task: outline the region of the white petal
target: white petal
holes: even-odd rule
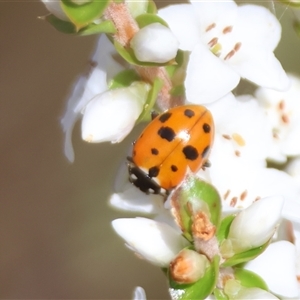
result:
[[[298,183],[300,186],[300,157],[296,157],[296,158],[290,160],[290,161],[287,166],[286,165],[285,171],[295,179]]]
[[[294,197],[293,199],[288,199],[288,201],[285,201],[285,204],[283,208],[282,215],[285,218],[292,221],[296,224],[300,225],[300,193],[298,193],[298,197]]]
[[[134,219],[117,219],[112,222],[113,227],[117,233],[121,236],[132,249],[150,262],[160,267],[167,267],[172,259],[178,254],[178,252],[189,244],[177,231],[168,225],[144,218],[136,218]]]
[[[237,12],[237,7],[236,3],[232,0],[222,1],[209,1],[189,0],[192,4],[193,8],[196,12],[197,15],[200,20],[203,32],[210,24],[215,23],[223,29],[224,27],[231,26],[234,24]]]
[[[238,7],[237,23],[234,29],[237,35],[239,35],[242,41],[243,47],[253,47],[264,48],[264,50],[273,51],[279,43],[281,35],[281,27],[280,23],[275,16],[271,13],[269,9],[259,5],[246,4]]]
[[[262,199],[252,204],[252,205],[238,213],[238,214],[231,224],[228,237],[233,243],[233,248],[237,250],[236,253],[252,248],[260,246],[267,242],[273,235],[277,224],[278,224],[281,217],[281,212],[284,202],[283,197],[277,196]]]
[[[241,77],[245,78],[257,84],[257,85],[278,90],[283,91],[289,88],[290,82],[287,76],[280,63],[276,58],[272,52],[260,50],[259,52],[254,49],[247,49],[247,51],[251,51],[248,55],[248,59],[239,60],[239,64],[231,64],[231,67],[239,73]],[[238,58],[240,53],[237,53],[236,57]]]
[[[257,102],[257,100],[249,96],[242,96],[235,98],[231,93],[226,96],[211,104],[207,105],[213,116],[215,124],[215,139],[210,159],[212,163],[216,156],[222,156],[215,159],[220,160],[224,160],[235,159],[240,161],[245,160],[248,162],[258,162],[263,166],[268,155],[269,149],[272,144],[272,140],[271,131],[268,127],[268,123],[263,110]],[[256,147],[259,143],[260,147]]]
[[[176,56],[178,48],[178,42],[176,38],[169,28],[159,23],[153,23],[146,26],[139,30],[133,37],[130,42],[130,46],[134,51],[135,55],[139,61],[146,62],[152,62],[161,63],[168,62]]]
[[[46,7],[49,11],[51,13],[58,18],[64,21],[70,21],[69,19],[61,7],[60,2],[61,1],[53,0],[41,0],[45,5]]]
[[[211,167],[206,169],[204,173],[203,171],[198,172],[199,177],[203,177],[216,187],[220,195],[223,202],[223,211],[235,211],[238,209],[244,209],[258,199],[270,196],[271,195],[283,195],[288,206],[289,201],[294,201],[299,198],[300,188],[291,177],[284,172],[276,169],[266,168],[253,163],[246,163],[238,160],[228,159],[220,154],[215,156],[212,151],[211,160]],[[285,215],[289,213],[284,211]],[[295,216],[295,212],[291,214]]]
[[[162,207],[163,201],[161,195],[147,195],[134,186],[128,182],[124,188],[123,192],[113,193],[109,200],[111,205],[116,208],[127,211],[145,213],[150,214],[157,213]]]
[[[140,288],[139,286],[135,288],[133,296],[133,300],[147,300],[145,291],[141,286]]]
[[[156,214],[161,212],[164,209],[162,197],[163,196],[151,194],[147,195],[139,190],[139,189],[129,182],[129,177],[128,168],[126,163],[122,163],[118,171],[114,184],[114,192],[110,198],[110,204],[114,207],[118,209],[134,212],[138,212],[152,214]]]
[[[72,89],[73,89],[72,93],[68,99],[67,108],[65,113],[61,121],[62,128],[65,133],[65,137],[64,150],[66,156],[70,162],[74,162],[74,152],[72,144],[72,133],[74,126],[80,115],[80,111],[74,110],[78,104],[78,100],[79,102],[82,97],[87,81],[87,77],[80,77],[74,85]]]
[[[80,116],[83,108],[94,96],[101,93],[107,89],[107,80],[122,69],[113,59],[112,56],[115,51],[111,43],[105,35],[101,35],[98,42],[95,52],[92,58],[92,64],[90,72],[87,76],[80,77],[73,87],[73,91],[69,97],[65,114],[61,121],[62,126],[65,133],[65,154],[70,161],[74,162],[74,152],[71,139],[74,125]]]
[[[148,90],[148,85],[140,83],[131,86],[127,88],[121,88],[108,91],[95,97],[86,105],[82,122],[82,138],[89,142],[99,142],[110,141],[114,143],[122,141],[132,129],[143,108],[143,106]]]
[[[270,244],[266,250],[260,255],[256,258],[246,264],[245,268],[256,273],[264,279],[269,288],[271,292],[276,294],[282,297],[291,298],[295,298],[300,296],[297,285],[296,272],[295,262],[296,260],[296,255],[295,246],[289,242],[285,241],[281,241],[274,243]]]
[[[179,49],[191,51],[194,47],[200,40],[200,26],[192,5],[188,4],[178,4],[176,5],[171,5],[161,9],[158,11],[158,15],[165,20],[168,24],[170,28],[179,41]]]
[[[224,96],[237,86],[240,79],[239,75],[230,68],[208,50],[205,46],[200,43],[199,42],[190,55],[185,82],[187,100],[192,103],[200,104],[212,102]]]

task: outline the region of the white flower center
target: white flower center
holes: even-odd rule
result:
[[[226,26],[219,29],[216,23],[212,23],[206,27],[203,37],[210,50],[218,57],[226,61],[230,59],[238,52],[242,45],[241,41],[232,41],[232,34],[233,26]]]

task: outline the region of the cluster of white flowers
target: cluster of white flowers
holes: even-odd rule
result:
[[[161,63],[174,59],[178,50],[188,51],[189,56],[184,69],[185,104],[192,103],[206,106],[212,113],[215,125],[215,138],[210,157],[211,167],[198,172],[198,176],[213,185],[221,195],[223,216],[233,213],[238,213],[229,235],[233,249],[258,247],[270,239],[277,229],[272,242],[261,255],[247,263],[245,268],[259,274],[267,283],[270,293],[254,289],[246,293],[242,290],[231,299],[277,299],[274,295],[281,298],[300,299],[300,101],[300,77],[285,72],[273,53],[281,37],[281,27],[275,16],[267,9],[261,6],[248,4],[238,6],[234,1],[196,1],[190,0],[189,4],[170,5],[158,11],[158,16],[168,23],[169,29],[157,22],[144,27],[131,39],[130,45],[139,61]],[[136,82],[127,87],[109,89],[115,75],[129,68],[127,64],[121,64],[114,59],[117,52],[107,37],[102,35],[92,59],[89,75],[79,78],[73,89],[62,124],[65,135],[65,152],[70,161],[74,160],[71,138],[74,123],[82,116],[82,138],[89,142],[110,141],[114,143],[122,141],[134,126],[144,108],[145,100],[150,89],[150,83]],[[164,203],[160,195],[145,195],[128,181],[128,172],[124,162],[116,179],[114,192],[109,201],[113,207],[138,214],[149,214],[150,218],[127,218],[114,220],[112,224],[116,232],[125,240],[127,245],[145,259],[160,267],[168,267],[181,250],[191,244],[183,236],[171,213],[169,200]],[[233,91],[242,79],[246,79],[258,86],[253,95],[234,95]],[[61,20],[67,20],[58,6],[50,8],[48,1],[43,1]],[[134,299],[145,299],[145,292],[140,288],[136,288]],[[278,168],[269,167],[270,163],[275,164]],[[276,226],[281,219],[281,227]]]

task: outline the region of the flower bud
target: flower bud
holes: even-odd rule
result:
[[[167,267],[172,259],[176,256],[179,251],[190,244],[181,235],[181,233],[165,223],[159,222],[145,218],[125,218],[123,219],[117,219],[112,222],[114,230],[125,240],[129,247],[143,258],[160,267]]]
[[[170,266],[170,274],[173,280],[181,284],[188,284],[193,283],[197,281],[202,278],[205,273],[206,269],[209,264],[208,260],[205,255],[200,254],[195,251],[188,249],[183,249],[176,257],[176,258],[171,261]]]
[[[96,96],[86,105],[84,112],[82,123],[82,139],[86,141],[94,143],[108,141],[115,143],[122,141],[132,129],[141,112],[149,90],[149,85],[142,83],[134,83],[129,87],[110,90]]]
[[[146,26],[141,29],[135,34],[130,43],[130,45],[133,50],[135,55],[139,61],[146,62],[164,63],[169,61],[175,57],[177,53],[179,43],[169,28],[159,23],[153,23]]]
[[[231,224],[228,237],[231,241],[233,250],[236,254],[250,249],[258,247],[266,243],[273,235],[277,225],[279,223],[284,200],[281,196],[274,196],[265,198],[253,203],[252,205],[238,213],[238,214]]]
[[[53,14],[56,17],[64,21],[70,21],[69,19],[61,7],[60,2],[61,1],[51,0],[41,0],[44,4],[49,12]]]

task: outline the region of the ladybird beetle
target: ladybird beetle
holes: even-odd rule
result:
[[[165,195],[182,181],[188,168],[193,172],[197,172],[201,168],[208,164],[208,158],[214,137],[214,125],[212,115],[205,107],[198,105],[185,105],[170,109],[159,115],[149,123],[137,140],[133,144],[132,157],[128,157],[129,180],[142,191],[148,194],[151,193]]]

